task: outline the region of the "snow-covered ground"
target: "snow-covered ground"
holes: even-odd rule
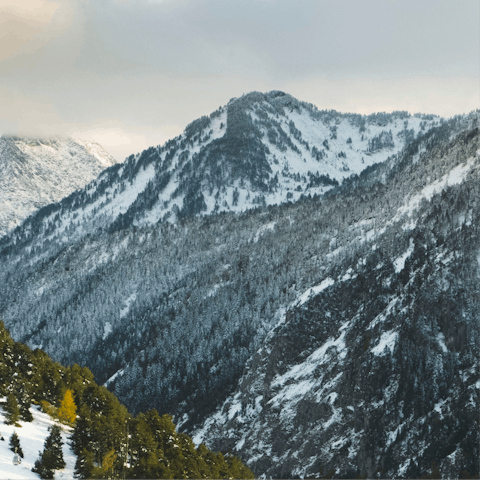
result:
[[[38,407],[32,405],[31,409],[34,419],[32,423],[20,421],[21,428],[10,425],[6,425],[4,412],[2,407],[0,407],[0,431],[5,441],[0,441],[0,479],[40,479],[39,475],[31,471],[31,470],[39,456],[39,452],[43,451],[45,439],[49,436],[48,428],[56,422],[51,417],[41,412]],[[64,479],[73,479],[76,456],[69,447],[68,438],[72,429],[60,424],[62,429],[63,449],[63,453],[66,464],[65,469],[55,471],[55,480]],[[17,433],[24,456],[20,465],[14,465],[13,462],[14,453],[9,449],[9,440],[14,431]]]

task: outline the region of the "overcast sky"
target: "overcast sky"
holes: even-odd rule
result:
[[[188,123],[202,115],[207,115],[232,98],[251,91],[283,90],[322,109],[367,113],[378,111],[406,110],[450,116],[480,108],[480,1],[474,0],[0,0],[0,133],[71,134],[98,141],[112,154],[120,159],[180,134]]]

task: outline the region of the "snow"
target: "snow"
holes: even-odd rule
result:
[[[4,136],[0,138],[0,236],[16,226],[29,215],[39,208],[60,200],[79,188],[83,188],[86,184],[94,179],[107,167],[114,165],[117,161],[112,157],[98,144],[80,139],[64,138],[59,137],[33,140],[27,137],[20,138]]]
[[[448,349],[445,343],[445,338],[443,334],[443,333],[439,332],[437,336],[437,340],[441,348],[444,353],[448,353]]]
[[[318,285],[310,288],[305,292],[293,303],[291,307],[299,306],[304,304],[308,300],[318,294],[322,291],[334,284],[336,282],[331,278],[329,277],[324,280]]]
[[[234,418],[241,410],[241,403],[239,402],[235,403],[234,403],[230,409],[228,415],[228,419],[230,420]]]
[[[336,339],[330,338],[320,347],[316,350],[302,363],[294,366],[283,375],[277,375],[272,382],[272,387],[286,385],[288,381],[295,380],[297,381],[301,378],[309,377],[319,365],[324,364],[328,359],[327,351],[333,346],[340,355],[340,358],[344,358],[346,354],[345,347],[345,342],[344,338],[346,333],[346,329],[339,328],[343,330],[341,335]]]
[[[125,307],[120,311],[120,318],[122,318],[126,317],[130,309],[131,305],[136,299],[136,293],[132,293],[125,301],[124,303]]]
[[[112,326],[110,322],[106,322],[104,326],[104,332],[102,338],[102,340],[105,340],[108,336],[109,334],[113,332],[113,330]]]
[[[378,356],[382,356],[386,354],[387,348],[392,355],[395,344],[398,337],[398,333],[394,331],[389,331],[382,333],[382,334],[378,344],[371,351],[374,355]]]
[[[413,239],[410,239],[410,243],[409,247],[406,252],[405,252],[394,261],[394,268],[396,273],[400,273],[404,268],[406,259],[411,255],[414,249],[414,244]]]
[[[414,211],[418,209],[422,200],[430,200],[436,194],[440,193],[449,186],[461,184],[465,179],[467,174],[473,167],[475,163],[474,157],[470,157],[465,164],[460,164],[452,169],[441,178],[423,188],[419,193],[414,195],[402,206],[398,210],[394,220],[398,220],[404,215],[411,216]]]
[[[48,427],[56,423],[50,416],[39,411],[36,406],[30,409],[34,418],[33,422],[26,422],[20,421],[21,428],[10,425],[4,425],[5,418],[3,408],[0,408],[0,429],[5,441],[0,441],[0,479],[20,479],[24,480],[33,479],[38,480],[39,476],[31,470],[39,456],[39,452],[43,451],[44,443],[49,434]],[[68,427],[59,424],[62,428],[63,452],[66,467],[62,470],[55,471],[55,480],[64,479],[73,479],[74,468],[76,460],[76,456],[67,444],[71,429]],[[15,430],[17,434],[24,454],[21,465],[13,465],[12,461],[14,453],[9,450],[9,439]]]
[[[104,386],[107,386],[116,379],[117,376],[122,376],[124,373],[124,369],[121,369],[118,371],[108,379],[107,380],[104,384]]]
[[[257,232],[253,240],[256,244],[257,243],[261,235],[267,231],[268,230],[269,230],[273,231],[276,224],[276,222],[270,222],[270,223],[263,225]]]

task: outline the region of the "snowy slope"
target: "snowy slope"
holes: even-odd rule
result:
[[[256,207],[296,201],[305,196],[321,195],[350,176],[358,174],[367,167],[393,157],[407,144],[440,123],[441,118],[431,115],[411,115],[406,112],[380,113],[367,116],[319,110],[311,104],[299,101],[287,94],[274,91],[265,94],[254,92],[232,100],[224,107],[189,124],[183,134],[161,146],[150,148],[105,171],[82,190],[41,212],[11,238],[21,242],[32,236],[70,244],[89,234],[106,229],[112,231],[169,221],[173,223],[188,216],[232,211],[239,212]],[[43,231],[45,235],[37,236],[38,231]]]
[[[112,157],[98,144],[80,139],[56,137],[48,138],[37,138],[2,136],[0,140],[0,237],[13,228],[34,211],[48,204],[58,201],[75,190],[83,187],[97,176],[104,169],[116,163],[116,160]]]
[[[41,412],[38,407],[31,407],[30,409],[35,419],[31,422],[20,421],[21,428],[4,424],[5,416],[2,408],[0,406],[0,431],[5,441],[0,441],[0,479],[16,479],[20,480],[33,479],[38,480],[39,476],[31,470],[39,456],[39,452],[43,451],[45,439],[49,436],[48,428],[55,423],[50,416]],[[55,480],[63,479],[70,480],[74,478],[74,468],[76,460],[76,456],[71,450],[67,443],[71,428],[58,424],[62,427],[63,452],[66,468],[55,471]],[[24,455],[21,465],[13,465],[13,458],[14,454],[9,448],[9,440],[13,432],[17,432]]]
[[[264,478],[312,477],[331,472],[344,478],[354,478],[360,474],[369,476],[418,478],[430,469],[433,460],[440,469],[444,478],[456,478],[462,470],[478,475],[478,414],[480,394],[479,367],[479,308],[477,283],[480,276],[480,264],[475,261],[479,247],[478,216],[465,199],[478,196],[480,181],[479,128],[445,148],[436,150],[436,157],[429,160],[431,170],[424,171],[418,189],[404,190],[401,186],[393,196],[401,198],[393,212],[385,217],[380,212],[389,200],[379,197],[371,218],[351,223],[349,229],[358,238],[349,245],[336,240],[330,255],[335,264],[322,270],[324,280],[301,292],[289,306],[278,313],[278,323],[268,334],[261,348],[249,359],[236,389],[216,412],[209,417],[193,436],[195,443],[205,442],[211,447],[236,451],[254,472]],[[409,168],[411,177],[403,176],[403,181],[415,186],[418,176]],[[457,161],[435,172],[449,158]],[[393,182],[385,185],[394,190]]]

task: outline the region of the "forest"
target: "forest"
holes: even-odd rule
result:
[[[211,451],[203,444],[196,446],[188,435],[177,431],[170,415],[159,415],[155,409],[132,416],[111,392],[96,383],[90,369],[76,365],[65,367],[54,361],[41,349],[32,350],[22,343],[13,341],[3,324],[0,320],[0,396],[7,398],[2,406],[6,414],[6,421],[19,427],[19,420],[29,422],[33,420],[31,408],[39,408],[57,420],[45,442],[45,447],[35,464],[34,470],[41,478],[53,479],[56,470],[61,470],[65,465],[61,448],[60,429],[64,424],[73,427],[69,441],[73,451],[77,456],[75,474],[77,478],[176,478],[255,478],[236,456]],[[20,427],[10,443],[23,455],[21,444],[22,435]]]

